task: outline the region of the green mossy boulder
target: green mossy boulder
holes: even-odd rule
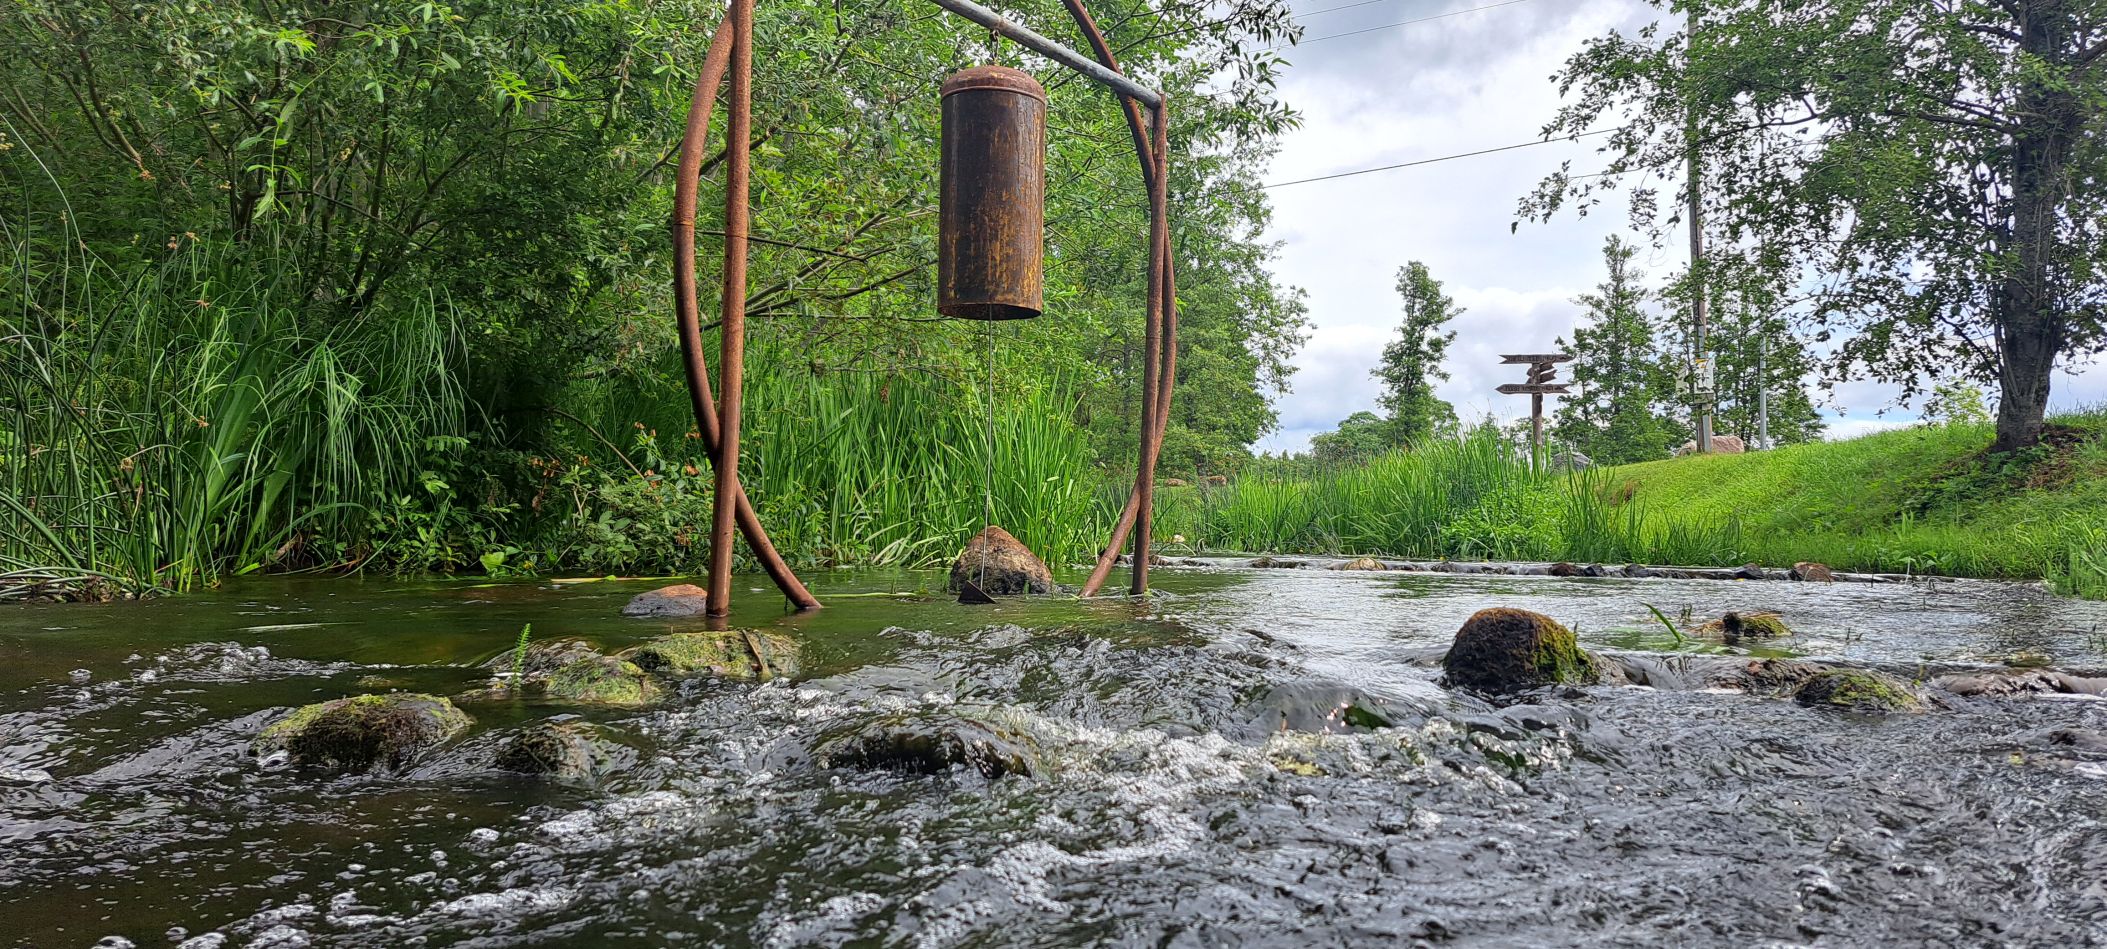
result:
[[[455,737],[467,729],[473,720],[446,698],[420,693],[392,693],[381,695],[363,695],[305,706],[265,728],[251,745],[255,753],[263,757],[284,751],[295,766],[320,770],[360,772],[380,768],[399,771],[421,753]]]
[[[621,653],[620,657],[653,674],[670,677],[706,675],[732,679],[765,681],[780,677],[793,677],[798,673],[800,647],[795,639],[776,633],[746,630],[687,632],[669,634]]]
[[[1864,670],[1829,669],[1809,679],[1795,690],[1794,699],[1798,704],[1812,708],[1826,708],[1857,712],[1883,713],[1894,712],[1920,712],[1924,710],[1923,704],[1910,684],[1886,674]]]
[[[1490,692],[1518,691],[1559,683],[1594,683],[1601,679],[1596,660],[1580,649],[1571,630],[1545,615],[1513,608],[1490,608],[1475,613],[1461,628],[1443,661],[1446,682],[1451,686]]]
[[[1794,633],[1783,621],[1781,614],[1773,611],[1728,612],[1720,619],[1709,621],[1697,627],[1693,632],[1700,636],[1732,643],[1747,640],[1764,640],[1791,637]]]
[[[631,706],[647,704],[657,698],[660,690],[656,683],[636,664],[619,658],[595,655],[577,660],[558,668],[548,676],[542,693],[549,698],[588,703]]]

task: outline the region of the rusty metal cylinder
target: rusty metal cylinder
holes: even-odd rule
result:
[[[1024,319],[1038,316],[1044,307],[1042,274],[1047,100],[1044,89],[1029,73],[993,65],[968,68],[949,77],[942,86],[942,119],[938,311],[946,316],[978,320]]]

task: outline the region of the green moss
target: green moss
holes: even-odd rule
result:
[[[1794,635],[1777,612],[1728,612],[1721,623],[1727,636],[1736,639],[1768,639],[1789,637]]]
[[[1575,634],[1567,627],[1544,615],[1514,608],[1488,608],[1473,615],[1461,629],[1443,662],[1447,680],[1453,685],[1494,692],[1526,689],[1556,683],[1595,683],[1602,677],[1595,660],[1579,648]]]
[[[572,701],[616,705],[642,705],[654,700],[660,691],[642,669],[632,662],[610,657],[593,657],[574,661],[559,668],[549,676],[545,694],[550,697]]]
[[[1798,688],[1794,698],[1799,704],[1809,707],[1825,707],[1865,712],[1919,712],[1924,708],[1908,685],[1891,677],[1870,671],[1831,669],[1816,675]]]
[[[393,693],[382,695],[362,695],[301,707],[264,729],[251,746],[259,756],[286,750],[297,765],[360,771],[379,764],[398,768],[423,749],[447,740],[466,730],[473,721],[446,698],[420,693]]]
[[[674,676],[705,674],[737,679],[767,679],[796,675],[799,649],[796,641],[780,634],[745,630],[688,632],[670,634],[624,652],[621,657],[654,674]]]
[[[1544,629],[1538,642],[1534,665],[1541,675],[1553,683],[1593,683],[1599,680],[1599,671],[1593,658],[1579,648],[1576,635],[1562,624],[1546,619]]]

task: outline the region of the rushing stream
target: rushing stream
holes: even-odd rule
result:
[[[1152,601],[1045,598],[974,608],[912,591],[942,585],[938,573],[839,572],[816,585],[829,609],[791,617],[750,577],[735,622],[796,637],[804,649],[796,682],[691,681],[645,711],[514,700],[462,701],[475,729],[399,774],[328,778],[259,761],[249,741],[292,706],[394,689],[453,696],[481,686],[528,622],[537,640],[576,636],[613,650],[683,624],[621,617],[623,602],[652,583],[511,584],[250,580],[213,593],[144,603],[0,607],[0,946],[996,945],[1340,945],[1367,940],[1492,945],[2107,945],[2107,704],[2091,696],[1945,697],[1928,714],[1858,716],[1715,689],[1600,686],[1546,690],[1504,706],[1440,687],[1437,660],[1464,619],[1483,606],[1521,606],[1565,620],[1588,648],[1662,668],[1740,649],[1672,636],[1650,613],[1778,609],[1798,634],[1760,652],[1881,668],[1907,678],[2017,662],[2098,675],[2107,665],[2107,607],[1989,583],[1849,584],[1352,573],[1312,569],[1163,569]],[[829,765],[814,749],[829,734],[878,718],[987,722],[1031,752],[1034,773],[989,779],[970,767],[929,775]],[[551,715],[584,715],[632,750],[594,780],[550,781],[491,770],[492,749],[510,732]]]

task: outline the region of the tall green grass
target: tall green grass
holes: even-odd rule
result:
[[[1215,549],[1492,560],[1582,560],[1606,562],[1705,563],[1732,560],[1740,555],[1740,531],[1731,517],[1664,525],[1649,520],[1640,506],[1622,504],[1603,475],[1554,473],[1532,466],[1528,456],[1487,428],[1454,440],[1440,441],[1318,474],[1253,472],[1226,485],[1172,490],[1158,509],[1158,533],[1183,535],[1196,544]]]
[[[350,534],[370,504],[409,489],[425,442],[460,432],[465,409],[457,381],[458,335],[444,311],[428,300],[404,310],[337,320],[316,318],[269,263],[239,259],[231,249],[184,242],[161,262],[122,269],[78,253],[54,254],[47,242],[9,235],[6,287],[0,289],[0,557],[0,572],[47,568],[104,579],[121,590],[188,589],[222,575],[259,569],[277,559],[310,557],[301,547]]]

